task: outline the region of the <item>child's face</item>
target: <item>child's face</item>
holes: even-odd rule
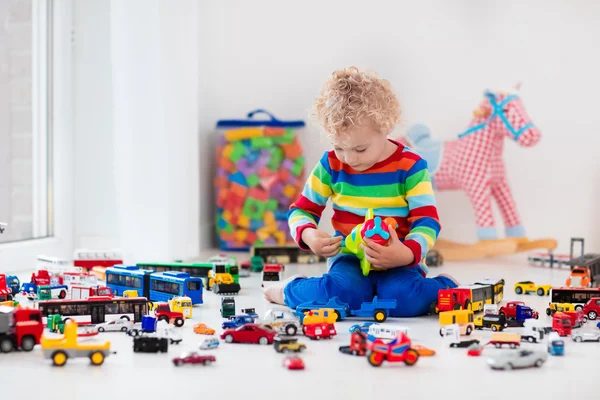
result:
[[[387,155],[386,150],[387,139],[385,134],[381,132],[371,123],[365,123],[347,130],[343,136],[331,139],[332,144],[337,158],[357,171],[364,171],[368,169],[378,162],[384,160]]]

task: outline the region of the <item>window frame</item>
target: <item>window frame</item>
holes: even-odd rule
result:
[[[32,72],[34,97],[33,112],[33,128],[34,186],[33,190],[34,202],[33,235],[46,233],[47,236],[12,242],[0,243],[0,273],[17,273],[35,269],[37,254],[51,254],[60,258],[72,259],[73,245],[73,226],[72,123],[72,84],[73,10],[72,0],[49,1],[43,0],[32,0],[33,52],[33,67]],[[50,63],[40,62],[40,57],[49,54]],[[44,198],[44,191],[47,195],[47,202]],[[48,12],[52,18],[46,18]],[[5,230],[11,229],[9,224]]]

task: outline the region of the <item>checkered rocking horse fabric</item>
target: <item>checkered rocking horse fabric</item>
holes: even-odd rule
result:
[[[505,137],[511,139],[524,147],[534,146],[539,140],[542,134],[531,122],[517,93],[513,92],[496,92],[486,91],[482,102],[474,113],[474,117],[466,130],[458,135],[458,139],[443,142],[432,139],[428,128],[423,125],[414,125],[407,134],[407,144],[416,151],[428,162],[434,188],[439,191],[448,190],[462,190],[468,195],[476,214],[477,233],[480,240],[496,239],[497,235],[492,210],[492,197],[496,201],[500,209],[506,231],[507,237],[524,237],[525,233],[515,202],[508,183],[502,155]]]

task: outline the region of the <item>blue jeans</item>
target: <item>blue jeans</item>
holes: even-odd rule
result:
[[[333,297],[337,296],[341,301],[349,304],[351,309],[360,309],[362,302],[370,302],[376,294],[380,300],[394,299],[397,301],[397,307],[389,313],[391,317],[414,317],[428,313],[432,303],[437,301],[438,290],[457,286],[453,281],[445,277],[425,278],[417,268],[398,267],[383,271],[371,271],[367,277],[363,276],[358,259],[352,255],[343,255],[333,259],[329,272],[320,277],[302,278],[297,278],[287,284],[284,290],[286,305],[291,308],[296,308],[299,304],[309,301],[314,301],[325,304]]]

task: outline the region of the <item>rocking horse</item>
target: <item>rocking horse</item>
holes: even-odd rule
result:
[[[409,131],[406,138],[399,140],[419,153],[427,161],[434,189],[438,191],[453,190],[463,190],[467,195],[475,211],[476,219],[478,242],[474,244],[465,244],[439,239],[435,246],[446,260],[462,260],[531,250],[538,248],[553,250],[558,244],[552,239],[528,240],[507,181],[502,154],[505,138],[511,139],[523,147],[532,147],[541,139],[541,133],[528,116],[521,100],[516,92],[497,92],[485,91],[483,100],[474,113],[474,117],[466,130],[458,135],[458,139],[443,142],[432,138],[429,129],[423,125],[414,125]],[[506,239],[498,239],[492,209],[492,198],[497,202],[504,222]]]

